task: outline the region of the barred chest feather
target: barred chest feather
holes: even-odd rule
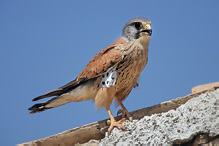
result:
[[[128,95],[133,87],[134,87],[140,74],[144,68],[147,62],[148,49],[146,49],[140,48],[143,46],[133,45],[136,47],[126,51],[122,61],[116,66],[115,66],[111,69],[105,74],[103,75],[101,79],[101,83],[102,87],[106,87],[108,88],[112,86],[115,86],[116,91],[118,92],[127,88],[126,90],[128,90],[126,94]]]

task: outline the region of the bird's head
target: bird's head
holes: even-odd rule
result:
[[[151,21],[143,17],[136,17],[132,19],[127,22],[124,27],[122,33],[122,37],[124,37],[130,41],[138,39],[145,36],[148,37],[150,37],[152,33],[151,25]]]

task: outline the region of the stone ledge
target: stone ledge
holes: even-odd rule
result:
[[[105,131],[106,133],[108,127],[106,123],[107,119],[104,120],[96,122],[86,125],[68,130],[58,134],[41,139],[21,144],[17,145],[20,146],[30,146],[28,145],[35,146],[66,146],[85,143],[89,141],[91,142],[89,145],[92,144],[92,140],[94,145],[98,145],[93,141],[98,140],[99,140],[105,137]],[[195,92],[184,97],[177,98],[169,101],[158,104],[153,106],[130,112],[130,114],[133,118],[134,119],[140,119],[144,117],[145,116],[149,116],[153,114],[156,114],[166,112],[172,109],[176,109],[177,108],[181,105],[185,103],[190,99],[194,97],[196,97],[204,93],[205,93],[216,90],[219,87],[217,82],[215,87],[215,82],[214,85],[208,84],[207,88],[208,87],[211,86],[211,88],[204,89],[200,90],[195,90]],[[121,119],[121,115],[115,118],[118,119],[116,120]]]
[[[193,87],[191,91],[193,94],[196,93],[202,92],[205,91],[211,91],[212,90],[213,91],[217,88],[219,88],[219,82],[213,82],[215,83],[211,83],[197,86]]]
[[[218,90],[207,93],[202,94],[197,97],[193,98],[189,100],[184,104],[180,106],[174,110],[172,109],[166,112],[150,115],[152,116],[146,116],[139,120],[127,121],[121,124],[127,127],[128,130],[124,131],[114,128],[110,135],[100,140],[99,144],[100,146],[123,145],[156,145],[156,146],[161,144],[165,146],[176,145],[189,145],[191,141],[193,145],[205,144],[207,143],[215,138],[219,135],[218,119],[219,112],[217,111],[217,107],[219,96],[219,88]]]

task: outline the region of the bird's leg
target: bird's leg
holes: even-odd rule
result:
[[[122,108],[123,109],[119,109],[119,112],[118,110],[117,115],[122,113],[122,118],[126,118],[130,120],[131,121],[132,121],[132,117],[130,117],[130,115],[128,111],[125,107],[121,101],[119,103]]]
[[[126,120],[124,119],[122,119],[118,121],[116,121],[111,112],[110,108],[106,109],[109,115],[110,119],[111,120],[106,122],[111,125],[110,126],[108,129],[108,132],[111,132],[114,127],[118,127],[122,129],[122,130],[126,130],[126,127],[125,127],[120,124]]]

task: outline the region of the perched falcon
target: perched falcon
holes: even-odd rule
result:
[[[113,116],[110,109],[111,104],[113,99],[123,108],[118,112],[130,119],[130,116],[122,101],[124,101],[131,91],[134,86],[135,86],[140,74],[146,65],[148,61],[148,49],[151,33],[152,35],[151,21],[143,17],[135,17],[127,22],[124,27],[121,36],[113,44],[102,50],[94,56],[82,72],[78,75],[76,79],[61,87],[57,89],[35,98],[32,100],[35,101],[44,98],[55,96],[55,97],[45,102],[36,104],[28,109],[32,111],[29,113],[34,113],[41,112],[45,110],[63,105],[72,102],[76,102],[88,100],[94,100],[96,107],[105,107],[110,117],[110,126],[108,130],[110,132],[114,127],[118,127],[125,130],[126,128],[120,124],[122,121],[116,121]]]

